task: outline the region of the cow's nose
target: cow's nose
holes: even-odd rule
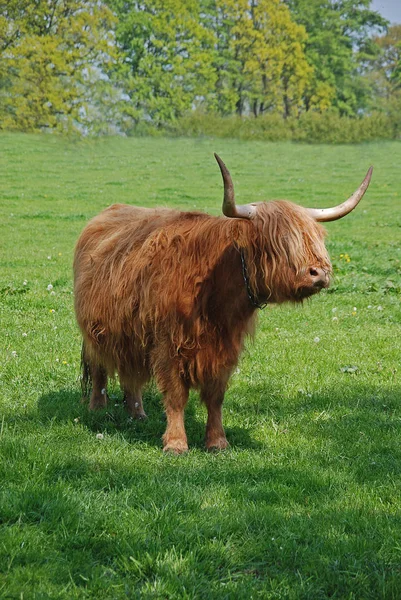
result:
[[[329,277],[326,271],[321,268],[315,267],[311,268],[310,269],[310,275],[312,279],[313,285],[314,287],[322,289],[328,287],[329,283]]]

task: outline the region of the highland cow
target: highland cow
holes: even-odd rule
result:
[[[215,155],[221,170],[224,186],[223,217],[210,216],[201,212],[183,212],[167,209],[151,209],[119,204],[111,206],[90,221],[82,233],[76,246],[74,263],[76,316],[83,336],[83,384],[91,383],[90,409],[105,407],[107,402],[107,379],[117,373],[125,396],[126,408],[134,418],[144,418],[141,389],[153,377],[162,395],[167,418],[167,427],[163,437],[164,450],[179,453],[189,449],[183,419],[190,388],[197,388],[207,409],[206,448],[224,449],[228,444],[222,422],[222,405],[228,380],[236,365],[246,337],[254,331],[256,310],[269,303],[300,302],[330,285],[331,263],[324,244],[325,231],[319,223],[341,218],[355,208],[370,183],[371,167],[360,187],[346,202],[330,209],[306,209],[286,201],[274,201],[236,206],[231,176],[221,159]]]

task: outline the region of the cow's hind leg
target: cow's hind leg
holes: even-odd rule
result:
[[[208,450],[217,449],[225,449],[229,445],[225,434],[222,422],[222,407],[227,381],[227,379],[210,381],[201,388],[201,399],[206,405],[208,414],[206,428],[205,445]]]
[[[94,363],[88,356],[85,343],[82,344],[81,361],[81,367],[82,373],[81,380],[82,402],[86,402],[91,390],[89,405],[89,409],[93,410],[103,408],[106,406],[108,399],[106,390],[107,384],[107,374],[104,368],[98,364]]]
[[[144,410],[142,400],[142,395],[140,390],[131,391],[124,386],[124,399],[127,411],[133,418],[138,419],[143,419],[148,418]]]
[[[92,382],[92,389],[89,406],[90,410],[95,410],[100,409],[106,407],[108,399],[107,392],[107,375],[106,371],[102,366],[90,364],[90,371]]]

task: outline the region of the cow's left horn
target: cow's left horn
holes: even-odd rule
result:
[[[224,187],[224,196],[222,210],[225,216],[233,218],[242,218],[251,219],[256,212],[256,207],[250,204],[242,205],[236,205],[235,203],[234,188],[230,173],[221,158],[215,153],[214,155],[219,165],[223,179]]]
[[[337,206],[329,208],[321,209],[308,208],[308,212],[317,222],[324,222],[333,221],[342,218],[354,209],[362,198],[368,187],[372,176],[373,167],[370,167],[362,183],[353,195],[344,202]]]

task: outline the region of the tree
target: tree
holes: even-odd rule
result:
[[[376,87],[378,94],[387,98],[401,90],[401,25],[396,25],[389,28],[386,35],[375,37],[373,41],[377,49],[377,54],[371,61],[371,67],[376,77]]]
[[[302,109],[304,92],[309,84],[314,69],[305,60],[304,47],[306,39],[305,28],[293,22],[288,8],[279,0],[206,0],[202,5],[202,17],[207,27],[213,31],[216,39],[216,48],[214,63],[218,75],[217,88],[217,103],[220,113],[231,113],[235,110],[240,115],[250,110],[256,116],[267,111],[280,113],[286,116],[297,113]]]
[[[212,67],[213,35],[203,25],[200,19],[198,2],[194,0],[150,0],[145,3],[120,0],[110,0],[109,4],[116,12],[118,16],[117,39],[123,58],[119,66],[119,74],[129,98],[125,110],[136,120],[143,118],[148,119],[157,125],[165,123],[180,116],[198,104],[202,103],[214,87],[216,77]]]
[[[371,0],[285,0],[296,22],[305,26],[308,36],[305,46],[305,50],[308,61],[314,68],[314,80],[306,98],[307,108],[313,102],[313,98],[324,85],[331,95],[333,104],[341,114],[351,115],[367,105],[371,91],[364,83],[362,65],[370,57],[375,55],[371,37],[372,32],[385,29],[387,21],[374,11],[370,10]]]
[[[395,134],[399,136],[401,126],[400,122],[401,106],[401,25],[396,25],[389,28],[387,34],[380,36],[376,36],[373,40],[376,50],[376,55],[371,59],[367,69],[368,72],[366,78],[369,83],[373,85],[374,95],[372,107],[386,114],[393,125]]]
[[[116,54],[112,32],[114,18],[108,7],[98,1],[68,0],[8,0],[0,3],[0,59],[2,67],[0,73],[0,105],[1,127],[25,130],[36,130],[44,128],[70,128],[82,123],[90,127],[88,114],[96,101],[96,87],[104,87],[105,73]]]
[[[266,111],[277,112],[287,117],[302,110],[304,93],[310,83],[313,69],[306,61],[303,49],[306,37],[305,28],[293,22],[287,6],[280,0],[155,0],[144,3],[121,0],[108,0],[118,16],[117,40],[125,59],[120,64],[120,75],[130,98],[127,109],[135,120],[146,118],[157,124],[165,123],[198,106],[225,114],[252,112],[256,116]]]

